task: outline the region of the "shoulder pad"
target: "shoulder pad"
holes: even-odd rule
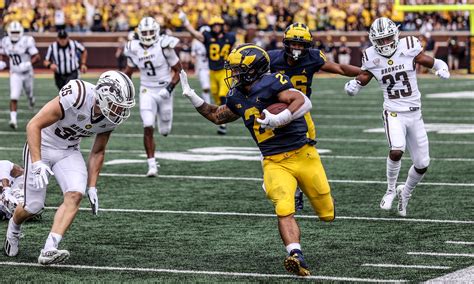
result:
[[[424,49],[421,45],[421,43],[417,37],[411,36],[409,36],[402,39],[401,40],[402,44],[401,44],[404,49],[403,54],[407,56],[417,57],[416,56]]]
[[[314,48],[310,48],[312,49],[309,49],[309,53],[313,58],[318,59],[322,59],[325,63],[327,60],[326,56],[322,50]]]
[[[179,39],[175,37],[167,35],[163,35],[161,39],[160,44],[162,48],[175,48],[178,43],[179,43]]]
[[[64,110],[72,108],[80,109],[85,103],[87,94],[87,90],[86,86],[82,80],[76,79],[68,82],[59,92],[59,96],[60,102]]]
[[[362,54],[362,64],[361,69],[364,70],[368,70],[373,68],[377,65],[374,62],[374,61],[378,56],[378,55],[375,51],[373,46],[371,46],[363,51]]]

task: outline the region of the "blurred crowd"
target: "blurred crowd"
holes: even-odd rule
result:
[[[434,30],[467,30],[469,26],[469,12],[407,13],[393,11],[392,1],[346,0],[32,0],[31,0],[6,0],[2,9],[4,25],[13,20],[19,20],[27,31],[54,31],[58,29],[65,29],[69,31],[81,32],[92,31],[96,32],[129,31],[136,27],[143,16],[153,16],[166,28],[180,32],[182,24],[178,16],[180,8],[186,12],[191,23],[196,27],[206,24],[206,20],[212,15],[221,15],[231,29],[246,29],[251,26],[261,31],[283,31],[291,22],[299,22],[307,24],[312,31],[334,30],[345,31],[360,31],[367,30],[374,18],[381,16],[389,17],[401,25],[401,30],[420,30],[424,33]],[[430,3],[426,0],[401,0],[405,4]],[[445,0],[446,3],[462,3],[468,0]]]

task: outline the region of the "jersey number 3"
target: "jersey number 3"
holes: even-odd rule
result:
[[[399,99],[400,95],[404,97],[411,96],[412,94],[412,90],[407,73],[403,71],[404,72],[397,72],[394,77],[392,74],[388,74],[382,77],[382,82],[385,84],[389,83],[388,87],[387,88],[388,98],[391,99]],[[402,89],[403,90],[393,90],[394,85],[395,87],[396,81],[402,81],[403,86],[406,86],[406,90]]]

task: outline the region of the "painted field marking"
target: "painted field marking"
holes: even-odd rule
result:
[[[402,282],[408,282],[404,280],[380,279],[362,278],[338,277],[326,276],[308,276],[304,277],[287,274],[270,274],[252,273],[236,272],[214,271],[190,270],[164,269],[155,268],[127,267],[99,266],[79,265],[54,264],[48,267],[67,268],[71,269],[90,270],[115,271],[126,271],[137,272],[158,273],[183,274],[194,274],[203,275],[220,276],[239,277],[262,278],[288,278],[293,279],[297,278],[303,280],[323,280],[338,281],[361,282],[389,282],[393,283]],[[0,266],[13,266],[36,267],[43,267],[45,266],[35,263],[3,262],[0,262]]]
[[[98,209],[104,212],[129,213],[137,213],[160,214],[194,215],[226,216],[255,217],[275,218],[276,214],[254,213],[230,212],[195,211],[169,210],[136,209],[103,208]],[[336,219],[367,221],[386,221],[426,223],[460,224],[474,224],[474,221],[456,220],[419,219],[401,218],[388,218],[368,217],[346,216],[337,216]],[[310,215],[295,215],[296,218],[307,219],[320,219],[316,216]],[[45,209],[52,210],[58,209],[58,207],[45,207]],[[90,211],[90,208],[80,208],[79,211]]]
[[[451,257],[465,257],[474,258],[474,254],[470,254],[454,253],[444,253],[426,252],[407,252],[408,255],[421,255],[432,256]]]
[[[452,267],[446,266],[435,266],[415,265],[408,265],[388,264],[375,264],[366,263],[361,265],[362,266],[373,267],[390,268],[398,268],[417,269],[437,269],[444,270],[449,269]]]
[[[474,242],[458,241],[447,241],[444,243],[451,244],[467,245],[474,245]]]

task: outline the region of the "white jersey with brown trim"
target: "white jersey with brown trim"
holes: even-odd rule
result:
[[[34,37],[28,35],[24,35],[16,42],[12,42],[9,36],[4,37],[1,41],[1,45],[0,54],[3,54],[9,57],[9,61],[10,71],[16,73],[24,73],[24,70],[20,70],[19,65],[24,62],[28,62],[31,61],[31,57],[39,53],[36,47]],[[33,69],[32,67],[27,71],[31,71]]]
[[[65,149],[73,147],[78,147],[82,137],[89,137],[99,133],[108,132],[114,130],[116,125],[102,115],[97,117],[93,116],[93,110],[95,103],[95,85],[81,80],[72,80],[60,90],[59,95],[60,104],[63,111],[63,117],[58,121],[42,130],[42,146],[45,147],[59,149]]]
[[[421,95],[417,85],[416,68],[414,59],[423,49],[419,40],[416,37],[411,36],[400,39],[398,46],[394,54],[389,57],[385,57],[377,53],[373,46],[369,47],[363,52],[362,59],[362,65],[361,69],[370,72],[377,80],[383,92],[384,98],[384,102],[383,106],[385,110],[399,112],[416,110],[421,108]]]

